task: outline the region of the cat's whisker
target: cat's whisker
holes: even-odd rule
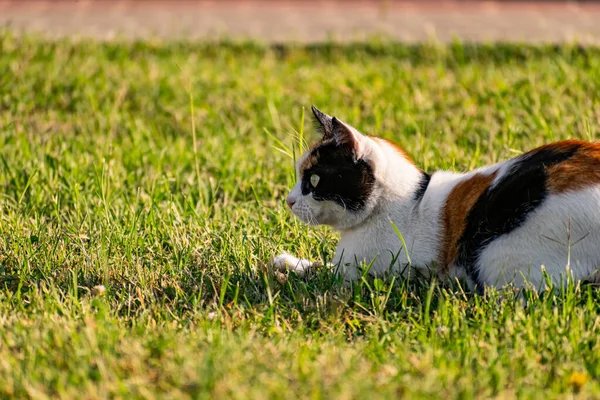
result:
[[[311,224],[316,225],[318,224],[316,216],[315,216],[313,211],[309,207],[308,212],[309,220]]]

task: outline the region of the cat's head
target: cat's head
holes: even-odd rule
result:
[[[286,200],[293,213],[308,224],[325,224],[341,230],[348,229],[359,224],[374,211],[380,193],[376,171],[386,162],[376,141],[336,118],[323,113],[313,106],[312,110],[319,128],[323,135],[321,140],[301,157],[296,164],[297,181]]]

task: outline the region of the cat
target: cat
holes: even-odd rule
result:
[[[297,181],[286,200],[288,206],[299,219],[310,225],[327,224],[338,230],[341,236],[332,262],[347,284],[361,277],[361,266],[370,265],[369,274],[376,276],[389,272],[408,274],[407,265],[428,275],[432,272],[445,279],[463,279],[471,290],[481,291],[486,287],[500,288],[510,284],[521,288],[528,284],[538,287],[545,281],[544,272],[556,283],[562,282],[568,270],[574,280],[600,281],[600,175],[600,144],[576,140],[566,140],[542,146],[507,161],[465,173],[441,171],[429,174],[420,169],[402,148],[382,138],[364,135],[351,126],[318,110],[314,105],[312,109],[322,139],[304,154],[296,164]],[[284,253],[270,260],[274,268],[292,270],[302,275],[319,264]]]

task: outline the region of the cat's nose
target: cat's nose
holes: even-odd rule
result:
[[[289,208],[292,208],[295,203],[297,202],[289,197],[287,197],[286,200],[286,202]]]

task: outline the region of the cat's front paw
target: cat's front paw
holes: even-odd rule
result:
[[[279,271],[292,271],[300,275],[304,275],[312,268],[313,264],[308,260],[304,259],[300,259],[289,254],[285,253],[279,255],[272,258],[269,263],[273,268]]]

